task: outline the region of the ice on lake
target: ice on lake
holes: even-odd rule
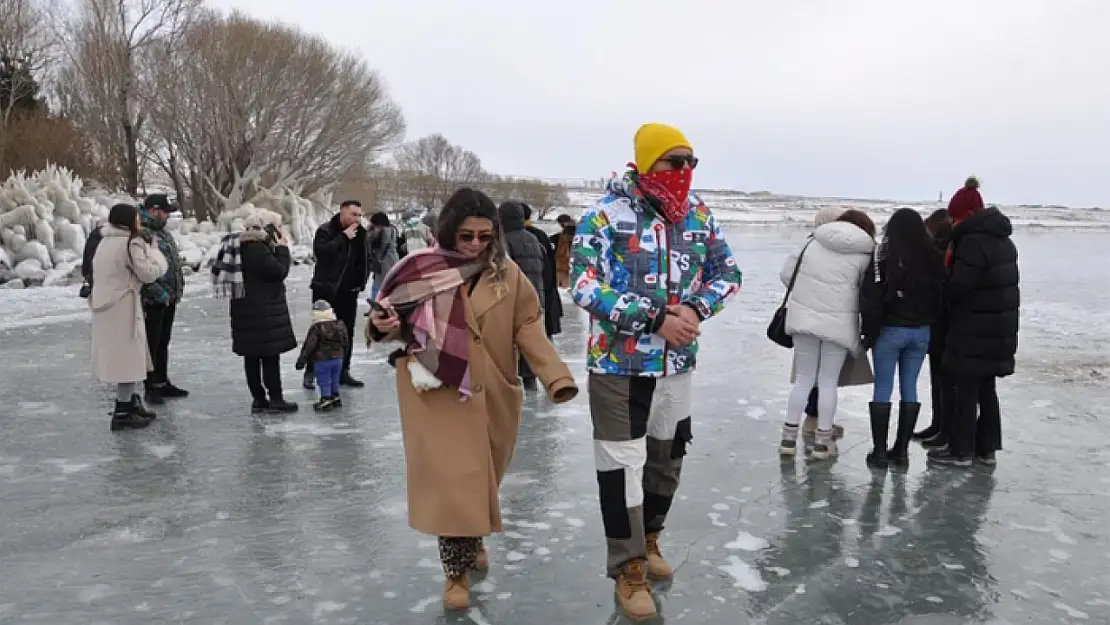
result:
[[[1018,373],[1000,382],[1005,438],[998,468],[961,473],[927,468],[915,445],[910,470],[873,476],[862,459],[870,445],[866,416],[867,388],[845,389],[840,400],[846,433],[837,462],[779,461],[776,446],[789,375],[789,353],[765,340],[764,328],[781,295],[778,273],[786,253],[801,242],[802,230],[739,226],[728,231],[745,278],[744,291],[721,318],[705,325],[690,453],[661,548],[679,570],[673,583],[658,587],[664,617],[683,623],[989,623],[1110,621],[1110,528],[1094,520],[1109,518],[1106,441],[1110,439],[1107,382],[1110,365],[1110,277],[1104,269],[1107,232],[1019,231],[1024,300]],[[381,349],[356,348],[354,369],[369,385],[347,393],[342,413],[312,414],[290,354],[283,360],[288,396],[302,402],[302,411],[284,423],[252,420],[240,362],[231,354],[225,303],[210,298],[203,279],[189,283],[172,346],[171,375],[194,395],[165,409],[146,431],[113,435],[107,426],[112,390],[90,379],[87,311],[72,289],[0,292],[0,342],[4,349],[0,449],[0,621],[7,623],[443,623],[434,543],[408,528],[394,379]],[[527,399],[520,439],[501,502],[508,532],[489,540],[492,567],[473,612],[447,618],[452,623],[617,623],[604,558],[586,394],[556,410],[540,397]],[[582,383],[583,317],[569,305],[558,347]],[[290,276],[289,297],[298,332],[310,323],[307,267]]]

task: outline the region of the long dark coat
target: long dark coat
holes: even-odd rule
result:
[[[241,250],[240,254],[245,292],[244,298],[231,300],[230,307],[232,346],[234,353],[241,356],[260,357],[280,355],[296,348],[297,344],[291,321],[286,298],[285,280],[289,271],[291,260],[289,249],[284,246],[275,247],[270,244],[264,231],[249,230],[241,234]]]
[[[948,335],[944,355],[944,365],[946,372],[959,377],[1004,377],[1014,373],[1018,338],[1020,301],[1018,252],[1010,237],[1013,231],[1010,220],[996,208],[989,208],[972,216],[953,228],[951,237],[952,257],[947,287],[948,303]]]

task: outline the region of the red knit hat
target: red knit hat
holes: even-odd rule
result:
[[[984,203],[978,189],[979,185],[978,179],[973,176],[967,179],[964,186],[953,195],[948,204],[948,215],[956,222],[960,222],[977,213],[984,210]]]

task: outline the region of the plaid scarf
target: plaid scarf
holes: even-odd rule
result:
[[[240,299],[245,296],[241,259],[241,233],[231,233],[223,237],[212,270],[212,285],[215,299]]]
[[[472,394],[468,354],[469,342],[463,297],[459,288],[484,270],[481,263],[457,253],[437,248],[415,251],[398,262],[384,279],[377,297],[387,298],[390,304],[401,315],[410,334],[406,352],[411,355],[445,386],[458,389],[461,398],[465,400]]]

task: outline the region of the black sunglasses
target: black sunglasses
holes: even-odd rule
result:
[[[684,165],[688,165],[690,169],[694,169],[697,167],[699,160],[696,156],[690,155],[672,155],[659,159],[667,162],[675,169],[681,169]]]
[[[488,243],[492,241],[494,237],[492,233],[476,233],[469,231],[459,231],[457,234],[457,238],[464,243],[470,243],[476,239],[481,243]]]

